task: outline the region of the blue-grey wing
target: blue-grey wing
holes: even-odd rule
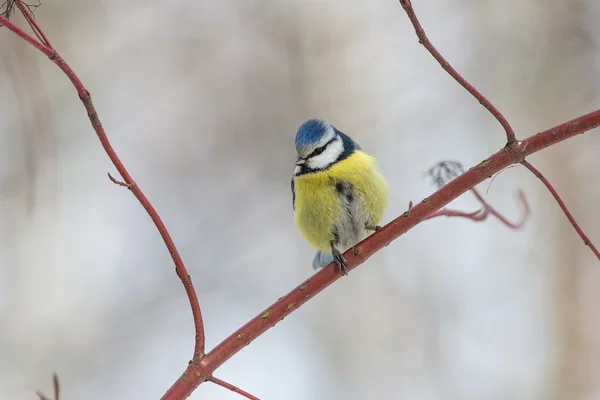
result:
[[[293,177],[291,181],[292,201],[293,209],[295,212],[295,185]]]
[[[324,267],[335,260],[332,254],[326,253],[319,250],[320,251],[317,251],[313,259],[313,263],[312,263],[314,270],[318,270]]]

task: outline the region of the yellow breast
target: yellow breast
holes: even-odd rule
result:
[[[336,190],[336,184],[342,182],[350,184],[359,202],[366,221],[370,226],[378,225],[384,213],[387,203],[387,183],[384,177],[379,172],[374,158],[361,151],[357,150],[347,158],[336,163],[326,170],[306,174],[294,177],[295,197],[295,222],[301,234],[313,247],[326,252],[331,252],[330,242],[334,239],[334,228],[342,213],[347,212],[339,200],[339,194]]]

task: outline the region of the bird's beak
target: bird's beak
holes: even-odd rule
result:
[[[306,161],[307,160],[301,158],[297,160],[296,165],[297,166],[302,166]]]

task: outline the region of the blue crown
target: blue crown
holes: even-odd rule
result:
[[[328,123],[322,120],[318,119],[310,119],[302,124],[299,128],[295,139],[295,143],[296,147],[302,147],[309,146],[313,145],[321,140],[324,135],[329,127]]]

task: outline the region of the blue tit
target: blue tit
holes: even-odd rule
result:
[[[317,251],[313,261],[313,267],[318,270],[334,260],[343,274],[347,274],[343,252],[363,239],[372,231],[379,229],[378,225],[383,216],[387,205],[388,189],[386,180],[379,171],[375,159],[361,150],[360,146],[351,138],[323,120],[311,119],[300,126],[295,139],[297,159],[291,184],[295,222],[301,234]]]

